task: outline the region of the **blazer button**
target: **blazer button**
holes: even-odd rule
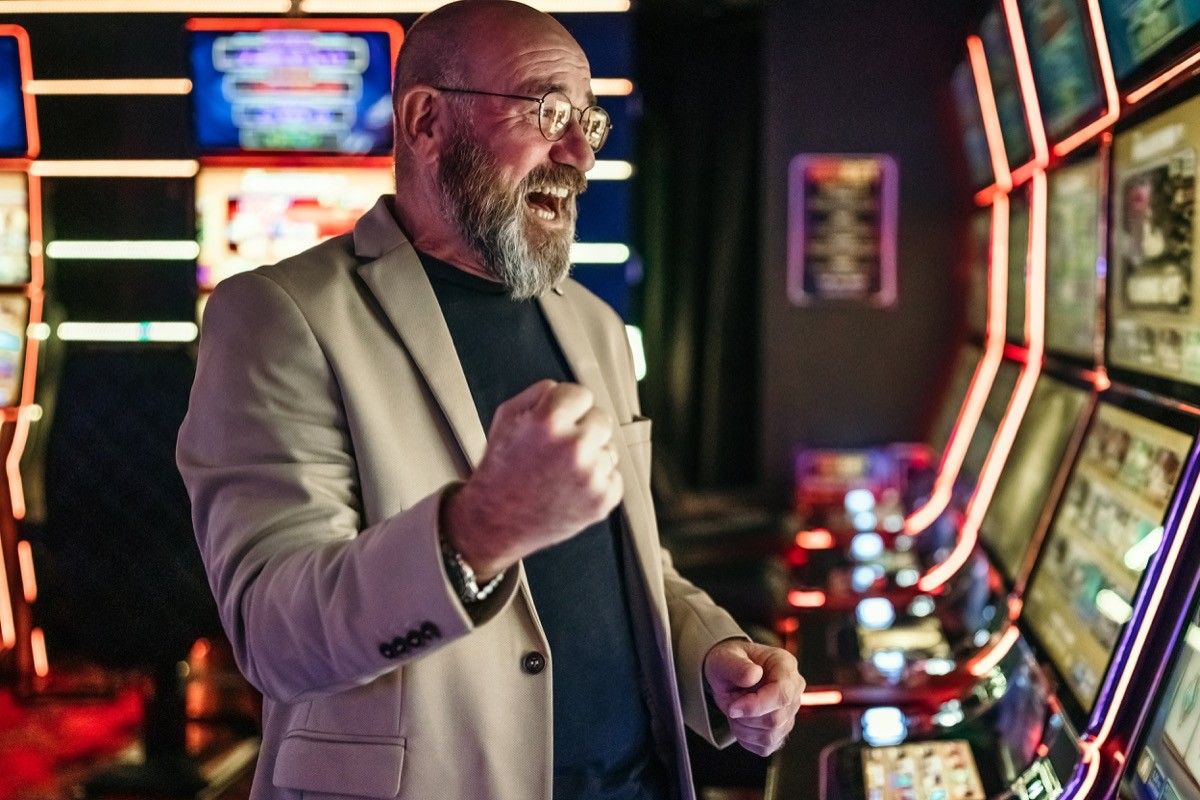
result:
[[[534,675],[541,673],[545,669],[546,663],[545,657],[539,652],[534,651],[526,654],[522,660],[522,668],[527,674]]]

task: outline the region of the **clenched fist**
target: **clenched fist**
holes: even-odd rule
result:
[[[498,406],[490,428],[487,447],[477,470],[443,506],[443,533],[482,579],[487,579],[526,556],[564,540],[606,517],[622,499],[624,488],[612,442],[616,426],[610,414],[594,405],[593,393],[581,385],[542,380]]]

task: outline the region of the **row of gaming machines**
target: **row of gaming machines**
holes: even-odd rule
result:
[[[197,636],[218,634],[190,531],[186,496],[173,465],[174,438],[190,386],[191,356],[207,294],[228,275],[283,259],[349,229],[380,195],[393,191],[391,82],[405,30],[397,19],[301,17],[165,19],[151,24],[170,29],[161,62],[184,64],[184,78],[143,81],[67,81],[50,69],[56,80],[34,80],[39,44],[54,49],[55,23],[38,20],[22,26],[0,25],[0,448],[5,467],[0,496],[0,681],[13,672],[23,693],[53,692],[65,660],[95,661],[118,667],[177,662]],[[563,22],[594,56],[593,90],[614,121],[613,133],[581,199],[574,274],[627,318],[640,268],[630,242],[632,155],[637,112],[628,13],[563,14]],[[168,84],[162,95],[186,94],[187,141],[161,143],[150,160],[128,145],[144,133],[119,130],[107,152],[96,152],[104,134],[73,135],[79,118],[141,114],[144,107],[177,112],[170,96],[154,107],[103,98],[75,111],[62,96],[143,91],[133,83]],[[36,111],[51,119],[39,139]],[[160,598],[154,609],[139,599]]]
[[[852,454],[802,454],[798,460],[797,504],[809,522],[790,551],[792,612],[779,627],[810,683],[795,731],[772,764],[766,797],[867,798],[871,800],[953,800],[1129,797],[1148,800],[1200,798],[1200,529],[1194,516],[1200,496],[1200,314],[1196,175],[1200,136],[1200,4],[1191,0],[1002,0],[983,17],[952,82],[977,204],[970,221],[968,333],[927,446],[937,469],[923,471],[911,448]]]

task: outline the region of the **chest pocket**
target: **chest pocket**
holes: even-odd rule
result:
[[[651,419],[644,417],[635,417],[632,421],[619,425],[620,435],[629,453],[638,472],[638,476],[644,486],[648,486],[650,481],[651,455]]]
[[[402,737],[368,736],[324,733],[300,730],[288,734],[281,743],[274,767],[273,782],[276,787],[303,791],[307,798],[318,798],[322,795],[337,797],[353,796],[382,799],[398,797],[407,741]]]

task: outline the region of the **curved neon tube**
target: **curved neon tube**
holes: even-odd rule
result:
[[[1065,156],[1079,146],[1113,125],[1119,117],[1120,109],[1120,100],[1116,84],[1115,75],[1099,8],[1099,0],[1087,0],[1088,13],[1095,50],[1097,54],[1106,103],[1106,109],[1099,119],[1056,144],[1053,149],[1054,154],[1059,157]]]
[[[1031,61],[1016,0],[1004,0],[1004,12],[1012,48],[1027,123],[1034,152],[1032,161],[1023,167],[1024,171],[1044,169],[1049,160],[1049,151],[1034,79]],[[1018,182],[1014,175],[1014,183]]]

